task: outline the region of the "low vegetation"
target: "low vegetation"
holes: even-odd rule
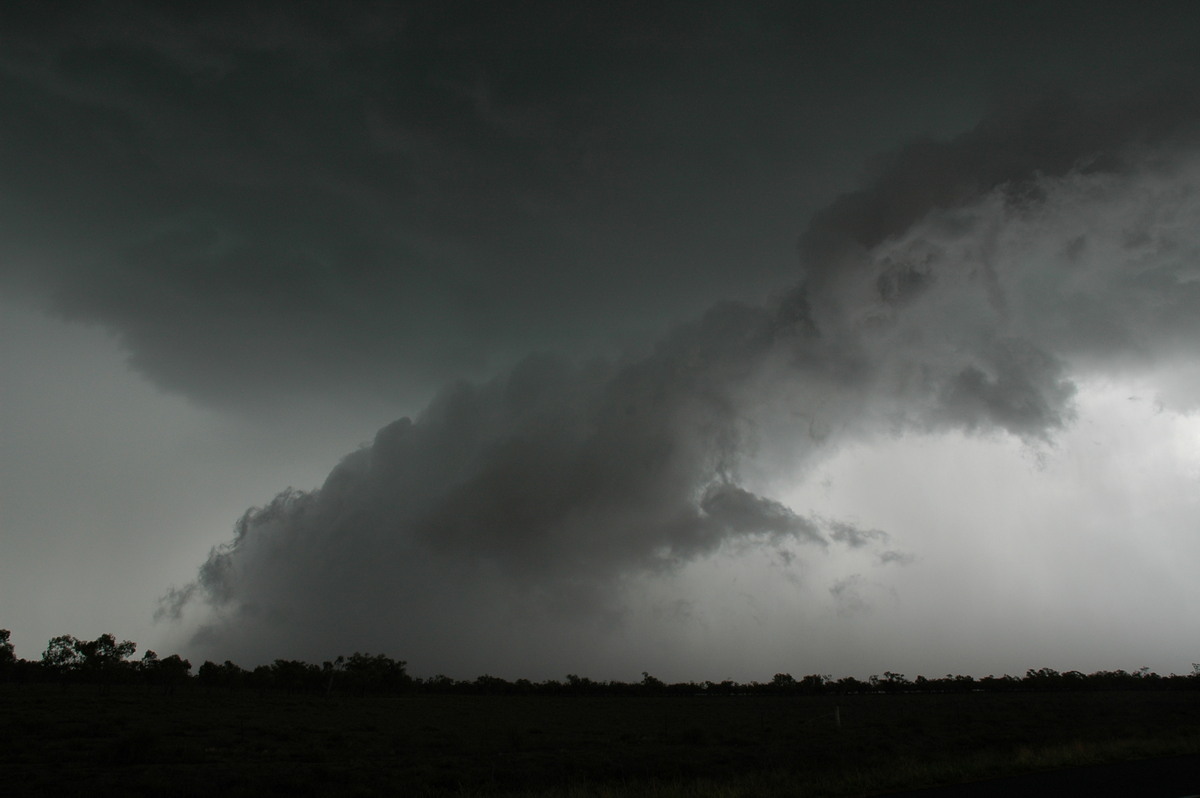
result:
[[[665,683],[646,673],[636,682],[599,682],[575,675],[544,682],[410,677],[402,660],[358,653],[318,665],[282,659],[250,670],[206,661],[193,675],[190,663],[176,656],[133,658],[134,644],[105,635],[93,641],[54,637],[39,661],[18,660],[0,629],[0,704],[10,733],[0,758],[7,794],[145,793],[251,795],[681,796],[862,795],[1053,767],[1200,751],[1200,669],[1186,676],[1121,671],[1081,674],[1032,669],[1023,676],[915,678],[891,672],[866,680],[778,674],[767,682]]]

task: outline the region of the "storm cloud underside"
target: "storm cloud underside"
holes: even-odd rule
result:
[[[1158,369],[1187,357],[1200,329],[1200,160],[1195,145],[1195,105],[1180,94],[1106,105],[1050,101],[1001,110],[953,141],[916,143],[880,160],[873,182],[819,213],[801,239],[801,278],[762,304],[724,301],[635,356],[586,359],[535,353],[500,377],[448,386],[421,413],[381,428],[372,443],[346,456],[318,490],[287,492],[238,521],[233,540],[213,550],[195,582],[165,596],[160,612],[173,617],[204,616],[195,641],[215,652],[290,651],[307,656],[361,645],[365,631],[418,662],[427,652],[524,651],[504,662],[534,662],[561,639],[598,650],[625,618],[624,590],[639,579],[747,544],[775,551],[789,568],[837,547],[871,547],[880,567],[900,567],[912,557],[883,531],[796,512],[770,496],[780,473],[801,477],[844,445],[883,436],[951,431],[1016,437],[1033,449],[1049,446],[1073,421],[1078,380]],[[828,588],[858,607],[864,577],[855,573]],[[1184,391],[1176,410],[1193,408],[1197,394]]]

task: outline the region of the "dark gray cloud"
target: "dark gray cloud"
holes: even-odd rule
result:
[[[153,6],[116,1],[7,8],[0,23],[0,114],[6,119],[0,150],[2,280],[72,317],[99,323],[119,334],[135,365],[158,384],[208,404],[270,412],[304,394],[340,400],[369,391],[408,408],[428,399],[432,386],[463,375],[484,379],[549,341],[568,351],[608,351],[695,314],[718,297],[757,301],[766,290],[789,281],[786,254],[805,216],[858,169],[862,154],[925,131],[962,129],[990,94],[1051,81],[1094,89],[1122,76],[1144,78],[1184,59],[1190,4],[1162,6],[1162,16],[1103,2],[1082,13],[947,4],[667,4],[654,11],[622,4],[348,3],[326,9],[282,3]],[[893,168],[892,189],[945,198],[956,190],[934,175],[988,168],[991,182],[1022,172],[1022,152],[981,163],[938,163],[937,148],[925,161],[906,151],[907,177]],[[817,225],[870,238],[892,225],[849,200],[831,211],[842,223]],[[1045,170],[1066,168],[1070,153],[1034,151]],[[1145,62],[1140,48],[1117,46],[1154,37],[1156,58]],[[989,145],[1009,138],[1000,126],[978,134]],[[920,204],[916,195],[903,205],[910,221]]]

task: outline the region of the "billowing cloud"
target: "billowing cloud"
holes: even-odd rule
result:
[[[998,114],[956,140],[905,148],[886,160],[873,184],[819,214],[804,239],[802,280],[767,304],[724,302],[625,360],[531,356],[500,378],[450,385],[420,414],[382,428],[373,443],[345,457],[318,491],[286,493],[239,521],[232,541],[214,550],[195,581],[165,598],[164,612],[185,616],[194,603],[212,611],[197,640],[227,652],[360,646],[365,630],[402,641],[413,659],[432,649],[481,649],[505,639],[545,646],[548,638],[594,624],[620,627],[623,584],[738,545],[801,546],[817,557],[832,544],[856,548],[890,544],[885,532],[800,514],[765,494],[762,463],[803,468],[846,441],[903,431],[959,430],[1010,435],[1042,447],[1074,419],[1075,380],[1095,373],[1148,366],[1187,354],[1200,332],[1200,172],[1192,104],[1174,97],[1117,108],[1041,103]],[[862,612],[869,578],[856,573],[828,588],[842,611]],[[876,565],[903,564],[913,555],[880,547]]]

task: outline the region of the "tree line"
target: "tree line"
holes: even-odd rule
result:
[[[525,679],[508,680],[486,674],[470,680],[458,680],[442,675],[424,678],[408,675],[406,662],[383,655],[357,652],[318,664],[282,659],[247,670],[227,660],[222,664],[206,661],[192,674],[192,663],[176,654],[161,658],[151,649],[135,660],[136,643],[106,634],[88,642],[65,634],[51,639],[39,660],[17,659],[8,630],[0,629],[0,682],[117,685],[140,684],[158,686],[170,692],[186,685],[215,689],[357,694],[408,693],[480,695],[712,695],[815,695],[1175,689],[1200,689],[1200,663],[1193,663],[1191,674],[1162,676],[1145,668],[1134,671],[1060,672],[1050,668],[1030,669],[1021,678],[1011,675],[976,677],[948,674],[942,677],[909,679],[903,674],[890,671],[864,679],[813,674],[798,678],[779,672],[768,681],[742,683],[735,680],[667,683],[645,672],[637,682],[597,681],[574,674],[536,682]]]

